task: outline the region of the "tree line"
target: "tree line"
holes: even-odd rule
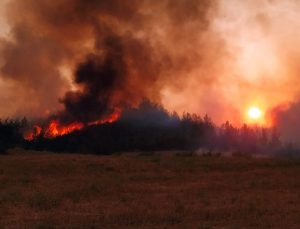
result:
[[[22,134],[23,130],[27,127],[27,121],[25,118],[21,120],[15,119],[9,119],[1,120],[0,118],[0,154],[4,154],[8,151],[6,150],[23,145],[23,138]]]
[[[257,126],[249,126],[245,124],[240,127],[235,127],[228,121],[220,126],[218,126],[206,115],[203,117],[195,114],[185,113],[180,117],[176,112],[170,113],[159,105],[144,101],[136,108],[131,108],[125,109],[119,120],[113,123],[85,127],[81,130],[62,136],[51,139],[44,137],[42,134],[32,141],[27,141],[22,138],[22,133],[28,127],[28,123],[26,119],[20,120],[6,120],[0,122],[0,148],[1,152],[5,152],[8,148],[19,147],[36,150],[45,150],[57,152],[89,153],[102,154],[109,154],[117,152],[178,150],[195,151],[200,149],[207,152],[222,152],[227,151],[245,153],[270,153],[282,151],[284,147],[291,150],[291,147],[285,147],[280,139],[280,135],[276,128],[269,129]]]

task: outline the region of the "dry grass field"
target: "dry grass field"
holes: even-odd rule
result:
[[[232,158],[205,157],[189,155],[149,155],[145,154],[105,156],[58,154],[24,152],[13,152],[8,155],[0,156],[0,228],[152,228],[285,228],[300,228],[300,160],[232,157]]]

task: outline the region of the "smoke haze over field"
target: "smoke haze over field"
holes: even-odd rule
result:
[[[297,104],[299,96],[299,76],[300,44],[298,38],[300,34],[300,2],[292,0],[285,1],[271,0],[192,0],[188,1],[176,0],[154,0],[134,1],[113,0],[109,1],[95,0],[88,1],[80,0],[42,1],[28,0],[8,0],[0,3],[7,9],[0,12],[1,38],[0,42],[1,56],[0,101],[3,105],[0,109],[0,116],[14,116],[45,117],[58,112],[65,120],[89,122],[125,106],[136,106],[144,97],[161,104],[169,110],[175,110],[180,113],[186,111],[209,115],[218,122],[229,120],[237,124],[245,122],[245,112],[249,106],[258,106],[268,114],[261,124],[271,124],[272,120],[267,119],[269,111],[282,130],[288,131],[287,126],[299,124],[297,117],[300,111],[292,106],[281,104]],[[291,115],[281,116],[283,112]]]

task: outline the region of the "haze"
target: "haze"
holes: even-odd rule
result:
[[[81,85],[74,81],[74,75],[79,63],[83,63],[87,56],[91,54],[100,56],[109,49],[112,56],[126,60],[121,63],[117,62],[122,70],[118,73],[123,80],[112,87],[104,90],[109,99],[100,102],[108,110],[125,105],[135,106],[142,98],[147,98],[162,105],[170,111],[185,112],[194,112],[201,115],[209,114],[218,124],[228,120],[236,124],[247,122],[246,113],[251,106],[259,107],[266,116],[257,123],[264,125],[278,125],[286,137],[293,138],[298,131],[293,129],[292,136],[289,130],[298,123],[299,109],[294,109],[298,106],[299,90],[299,73],[300,43],[298,38],[300,34],[300,2],[292,0],[287,1],[265,0],[229,0],[201,1],[193,0],[188,2],[180,1],[134,1],[130,5],[116,0],[109,3],[85,3],[79,0],[73,1],[65,0],[55,4],[50,1],[18,0],[9,0],[0,2],[1,69],[0,88],[0,117],[45,117],[66,108],[70,98],[70,92],[81,90]],[[104,41],[109,37],[117,38],[125,53],[116,54],[115,46],[107,45]],[[82,5],[86,6],[79,12]]]

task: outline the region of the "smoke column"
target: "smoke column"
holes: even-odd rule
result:
[[[131,1],[130,3],[116,0],[112,1],[70,1],[66,0],[55,3],[48,1],[27,1],[11,1],[8,5],[8,20],[11,27],[11,39],[3,42],[2,54],[4,59],[2,69],[2,78],[21,88],[18,96],[29,102],[24,106],[18,106],[18,113],[39,114],[50,114],[54,112],[51,108],[64,111],[67,118],[91,121],[98,116],[104,114],[116,106],[137,105],[144,97],[156,102],[162,102],[162,92],[165,85],[180,89],[182,82],[187,81],[186,76],[196,65],[195,60],[200,58],[207,62],[213,47],[216,51],[218,41],[211,41],[210,37],[214,37],[209,30],[210,12],[214,10],[215,4],[210,1],[191,1],[189,5],[178,1]],[[219,58],[215,55],[212,62],[217,62]],[[206,81],[214,80],[207,77]],[[62,73],[72,73],[66,76]],[[82,113],[87,114],[83,118]],[[58,98],[61,102],[59,107]]]
[[[59,1],[7,0],[4,18],[11,32],[0,40],[1,62],[1,103],[6,104],[6,108],[1,108],[1,115],[39,117],[57,115],[63,120],[89,122],[113,112],[116,107],[136,106],[144,97],[158,103],[170,110],[195,112],[201,114],[206,113],[219,123],[228,120],[238,124],[243,123],[245,110],[254,103],[273,117],[269,124],[275,124],[281,120],[279,125],[286,133],[291,122],[298,122],[298,118],[282,118],[281,112],[299,114],[292,104],[297,104],[299,96],[299,71],[298,62],[300,55],[299,33],[300,23],[300,2],[292,0],[285,1],[269,0],[214,0],[191,0],[187,2],[179,0],[112,1],[90,0],[63,0]]]

